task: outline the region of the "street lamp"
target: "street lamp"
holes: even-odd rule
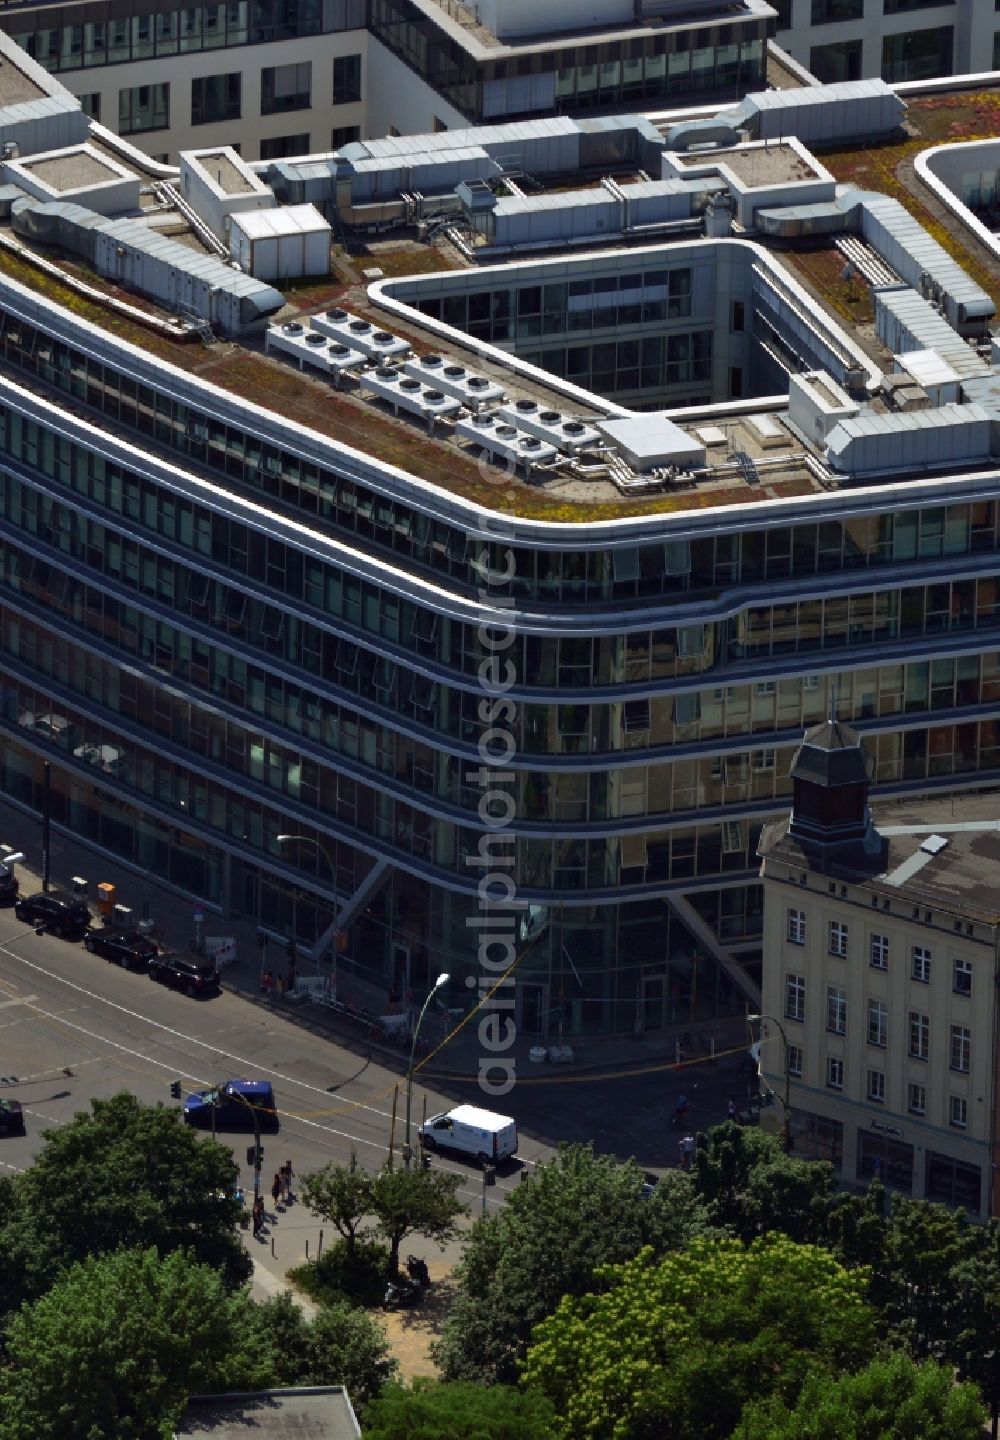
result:
[[[413,1031],[407,1079],[405,1117],[405,1151],[404,1158],[405,1168],[409,1170],[411,1163],[411,1106],[414,1063],[417,1040],[428,1007],[433,997],[451,979],[448,973],[442,973],[438,977],[423,1004]]]
[[[791,1142],[790,1121],[790,1086],[789,1047],[786,1033],[780,1021],[772,1015],[764,1013],[754,1013],[747,1016],[748,1022],[756,1022],[769,1021],[776,1026],[781,1036],[783,1044],[784,1066],[783,1129],[783,1138],[785,1149],[789,1150]]]

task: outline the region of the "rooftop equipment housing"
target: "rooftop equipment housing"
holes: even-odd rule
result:
[[[234,214],[273,208],[277,203],[275,195],[246,164],[232,147],[225,146],[180,152],[180,187],[183,196],[219,239],[227,241],[230,218]]]
[[[363,353],[369,358],[381,363],[391,358],[399,359],[412,353],[410,344],[373,324],[338,307],[310,317],[313,330]]]
[[[267,317],[282,308],[285,302],[280,292],[178,242],[158,234],[132,219],[108,219],[91,210],[63,202],[41,204],[25,199],[12,206],[12,229],[31,243],[53,244],[83,256],[98,272],[156,300],[175,313],[195,313],[226,334],[237,335],[264,328]]]
[[[274,281],[311,276],[329,275],[331,266],[331,226],[312,204],[237,213],[230,217],[230,253],[233,260],[243,271],[263,280]]]
[[[78,204],[96,212],[107,215],[138,211],[140,204],[140,179],[113,159],[88,143],[1,162],[0,175],[4,181],[15,184],[25,193],[43,202],[62,201]]]
[[[828,434],[826,455],[829,463],[838,473],[851,475],[915,471],[987,461],[991,455],[991,415],[979,404],[954,404],[902,414],[865,414],[839,422]]]

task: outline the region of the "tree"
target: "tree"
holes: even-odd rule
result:
[[[228,1149],[198,1137],[172,1108],[145,1105],[124,1091],[107,1100],[93,1099],[90,1112],[79,1112],[67,1126],[43,1132],[44,1144],[33,1165],[13,1182],[10,1207],[0,1221],[0,1250],[4,1255],[0,1301],[6,1311],[45,1292],[61,1269],[90,1255],[100,1255],[122,1247],[155,1248],[163,1255],[174,1249],[190,1249],[196,1259],[219,1270],[231,1288],[245,1281],[252,1267],[237,1235],[239,1208],[234,1192],[239,1171]]]
[[[550,1403],[537,1393],[501,1386],[487,1388],[468,1382],[445,1383],[426,1380],[415,1380],[411,1389],[391,1387],[365,1411],[365,1440],[483,1440],[548,1440],[552,1434],[553,1414]]]
[[[564,1295],[582,1295],[592,1288],[596,1266],[630,1260],[648,1243],[659,1256],[710,1230],[706,1209],[694,1194],[689,1176],[676,1171],[662,1178],[649,1199],[643,1198],[644,1174],[633,1161],[622,1164],[609,1157],[595,1155],[590,1146],[564,1146],[554,1159],[535,1168],[530,1182],[516,1187],[500,1212],[475,1222],[457,1272],[457,1295],[434,1353],[446,1379],[514,1383],[534,1325],[553,1312]]]
[[[891,1340],[920,1358],[944,1358],[948,1337],[947,1310],[953,1293],[952,1269],[981,1245],[981,1230],[968,1224],[963,1210],[953,1211],[942,1205],[894,1195],[886,1229],[882,1256],[874,1268],[871,1299],[885,1315]]]
[[[990,1414],[992,1437],[996,1440],[1000,1415],[1000,1224],[993,1218],[984,1228],[974,1253],[954,1264],[949,1275],[950,1302],[947,1311],[947,1332],[946,1357],[956,1368],[961,1379],[974,1381],[979,1387]]]
[[[353,1258],[356,1239],[365,1217],[372,1209],[372,1177],[359,1166],[353,1169],[330,1163],[320,1170],[300,1176],[300,1192],[306,1204],[317,1214],[331,1223],[345,1240],[348,1255]]]
[[[915,1440],[980,1440],[985,1412],[974,1385],[955,1385],[949,1368],[930,1361],[917,1364],[900,1351],[847,1376],[813,1373],[806,1380],[796,1404],[790,1407],[780,1396],[748,1406],[732,1440]]]
[[[716,1127],[699,1138],[692,1174],[695,1190],[716,1222],[748,1241],[770,1230],[779,1230],[802,1243],[819,1241],[824,1234],[826,1214],[833,1195],[832,1167],[825,1162],[799,1160],[785,1153],[776,1138],[754,1127],[743,1127],[730,1123]]]
[[[308,1361],[302,1383],[313,1385],[344,1385],[355,1406],[366,1407],[398,1373],[398,1366],[391,1354],[384,1327],[364,1311],[344,1301],[322,1308],[310,1327]]]
[[[8,1367],[0,1373],[0,1440],[96,1440],[109,1435],[118,1440],[168,1440],[190,1393],[268,1386],[272,1378],[271,1353],[246,1346],[251,1302],[245,1293],[228,1294],[218,1272],[177,1250],[162,1259],[154,1250],[122,1250],[73,1265],[42,1298],[24,1308],[10,1320],[6,1338]]]
[[[421,1234],[442,1246],[458,1234],[456,1220],[467,1211],[456,1196],[462,1179],[460,1175],[442,1170],[398,1169],[386,1166],[372,1179],[370,1207],[380,1233],[390,1247],[389,1272],[393,1276],[398,1270],[400,1245],[409,1235]]]
[[[383,1325],[364,1311],[341,1300],[322,1308],[313,1321],[307,1319],[300,1305],[287,1290],[252,1306],[248,1320],[250,1334],[245,1343],[260,1354],[269,1354],[276,1386],[343,1385],[355,1406],[363,1406],[395,1378],[398,1367],[391,1354]]]
[[[869,1357],[875,1337],[874,1314],[862,1299],[868,1278],[864,1271],[849,1272],[818,1247],[798,1245],[782,1235],[769,1235],[745,1248],[739,1241],[700,1239],[657,1264],[648,1250],[623,1266],[607,1267],[596,1274],[598,1293],[563,1300],[554,1314],[537,1327],[522,1373],[523,1382],[548,1396],[558,1417],[553,1434],[565,1440],[646,1440],[721,1440],[732,1433],[747,1400],[779,1393],[794,1399],[811,1369],[839,1370],[856,1366]]]

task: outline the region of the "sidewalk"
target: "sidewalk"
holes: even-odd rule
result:
[[[147,901],[151,920],[164,934],[164,947],[187,952],[195,938],[195,907],[203,910],[202,937],[225,936],[235,939],[237,960],[222,970],[223,987],[266,1009],[280,1008],[311,1034],[325,1036],[358,1055],[377,1055],[381,1063],[404,1074],[410,1057],[407,1047],[376,1042],[368,1029],[313,1002],[281,1000],[260,990],[261,953],[254,921],[244,918],[224,918],[211,908],[169,889],[145,872],[139,873],[82,841],[53,828],[50,851],[50,882],[53,888],[69,888],[75,875],[87,877],[90,908],[96,912],[97,883],[109,880],[117,886],[117,902],[131,908],[128,924],[139,923]],[[674,1064],[680,1043],[682,1061],[704,1060],[713,1038],[717,1054],[739,1050],[746,1044],[746,1024],[740,1017],[717,1021],[686,1022],[641,1034],[564,1036],[575,1057],[565,1070],[577,1075],[628,1072]],[[26,862],[15,867],[23,892],[40,889],[40,837],[37,819],[0,799],[0,840],[25,854]],[[470,1020],[441,1052],[420,1068],[424,1081],[465,1082],[476,1078],[482,1051],[475,1020]],[[387,988],[367,981],[342,968],[338,976],[338,999],[378,1017],[399,1008],[389,1002]],[[512,1058],[520,1075],[542,1074],[547,1065],[531,1060],[531,1051],[544,1043],[534,1036],[518,1037],[504,1058]],[[266,967],[284,979],[288,967],[284,948],[271,940],[266,950]],[[443,1017],[430,1010],[423,1031],[433,1050],[444,1037]],[[297,969],[300,978],[314,969],[328,973],[328,967],[301,959]]]

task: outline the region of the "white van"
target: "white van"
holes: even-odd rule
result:
[[[420,1128],[420,1140],[428,1153],[438,1150],[449,1150],[473,1157],[481,1164],[495,1164],[516,1154],[518,1141],[516,1123],[513,1119],[468,1105],[461,1105],[450,1111],[429,1118]]]

